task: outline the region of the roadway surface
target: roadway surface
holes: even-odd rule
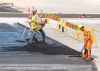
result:
[[[48,43],[44,45],[40,43],[37,43],[33,45],[30,45],[30,44],[26,46],[22,47],[0,47],[0,71],[97,71],[96,65],[92,63],[93,62],[83,60],[80,56],[80,53],[61,43],[55,40],[50,37],[47,37],[46,39],[46,43]],[[0,41],[1,39],[0,43],[1,43],[3,39],[3,41],[7,41],[9,38],[9,36],[5,36],[9,34],[6,32],[16,32],[16,29],[10,25],[0,24],[0,32],[4,32],[7,34],[0,34],[3,36],[0,36]],[[0,11],[3,12],[9,12],[7,11],[12,12],[16,10],[11,10],[11,8],[6,7],[2,7],[1,9],[0,7]],[[11,16],[11,14],[7,13],[6,16],[3,15],[6,13],[2,14],[1,12],[0,16],[3,17],[1,16],[7,17]],[[19,16],[15,14],[14,14],[13,16]],[[13,36],[12,34],[10,37],[10,39],[12,35]],[[54,36],[55,34],[53,35],[51,36]],[[60,34],[56,34],[57,35],[58,35]],[[62,38],[64,38],[63,36]]]
[[[80,53],[63,44],[58,41],[55,40],[50,37],[47,37],[46,39],[46,43],[48,43],[44,45],[41,43],[37,43],[32,45],[30,44],[26,46],[22,47],[0,47],[0,71],[97,71],[96,68],[95,64],[91,63],[93,62],[83,60],[80,56]],[[13,26],[12,28],[10,25],[0,24],[0,32],[2,31],[6,33],[4,36],[8,34],[6,32],[10,31],[12,32],[16,32],[16,31]],[[1,37],[0,37],[1,40],[3,38]],[[51,36],[55,36],[55,33],[54,35]],[[56,35],[60,35],[58,34],[56,34]],[[10,37],[5,37],[8,38]],[[62,38],[64,38],[63,36]],[[6,42],[6,39],[5,40]]]
[[[13,6],[13,5],[5,3],[0,3],[0,12],[22,12],[20,11]]]

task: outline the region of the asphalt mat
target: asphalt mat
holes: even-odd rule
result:
[[[57,41],[52,39],[53,38],[48,37],[46,38],[46,42],[45,44],[43,43],[30,44],[26,46],[22,47],[7,47],[3,48],[2,46],[2,49],[0,51],[0,64],[2,67],[2,64],[25,64],[25,65],[29,64],[39,64],[39,65],[38,67],[35,66],[33,65],[33,67],[36,67],[35,69],[37,68],[37,70],[35,70],[33,69],[33,71],[92,71],[97,71],[97,69],[94,63],[90,61],[86,61],[79,56],[81,55],[80,52],[78,52],[74,50],[69,47],[64,45],[61,43]],[[63,69],[53,69],[51,70],[50,67],[53,66],[58,66],[54,64],[62,65],[59,67],[64,67],[64,66],[67,68]],[[42,63],[44,66],[44,70],[40,69],[42,70],[38,70],[39,68],[39,66],[41,67]],[[0,68],[2,71],[12,71],[10,70],[14,71],[14,70],[14,69],[7,70],[5,69]],[[46,70],[45,69],[45,64],[49,65],[48,66],[48,70],[46,67]],[[32,71],[31,69],[28,70],[27,68],[26,71]],[[25,71],[23,68],[21,71]],[[15,70],[15,71],[17,71],[17,69]],[[19,68],[18,70],[19,71]]]

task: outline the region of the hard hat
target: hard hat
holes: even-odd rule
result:
[[[32,7],[32,11],[34,12],[38,10],[34,7]]]

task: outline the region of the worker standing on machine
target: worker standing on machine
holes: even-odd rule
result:
[[[31,19],[29,23],[31,30],[33,33],[33,38],[34,36],[34,32],[40,31],[38,32],[40,32],[43,39],[43,42],[45,42],[45,34],[42,28],[43,28],[45,24],[47,21],[42,19],[42,17],[41,19],[37,13],[37,11],[34,7],[32,11],[32,15]]]

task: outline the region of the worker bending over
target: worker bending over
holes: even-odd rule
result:
[[[89,60],[93,59],[91,55],[91,51],[93,44],[93,39],[91,31],[87,29],[83,26],[79,29],[83,32],[84,42],[84,47],[83,45],[84,48],[82,50],[82,56],[85,60]]]

